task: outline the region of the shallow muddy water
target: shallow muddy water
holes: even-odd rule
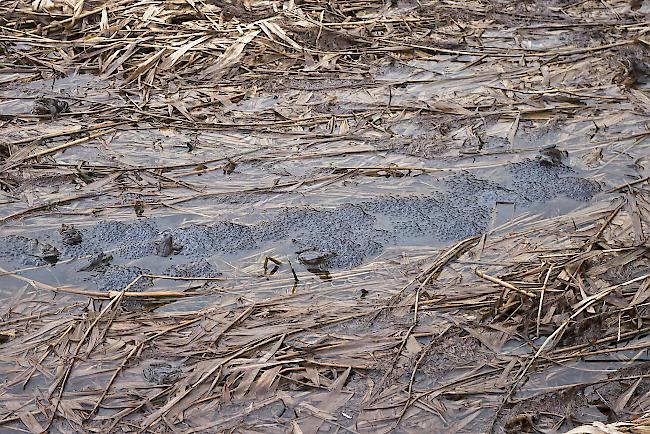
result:
[[[158,75],[128,80],[125,72],[105,72],[121,51],[100,61],[101,74],[86,65],[55,77],[41,66],[25,72],[0,69],[0,302],[0,370],[7,380],[0,392],[0,427],[17,430],[33,418],[50,429],[165,430],[165,423],[187,432],[253,430],[262,432],[528,432],[535,427],[554,433],[585,422],[626,420],[648,410],[646,298],[618,289],[577,317],[572,312],[598,291],[642,277],[647,265],[646,181],[650,174],[648,42],[621,43],[643,28],[648,4],[634,10],[625,2],[566,4],[562,2],[480,5],[464,10],[449,2],[432,2],[451,19],[441,21],[414,2],[399,2],[338,23],[339,11],[328,11],[313,50],[282,55],[290,43],[259,17],[242,27],[231,26],[225,35],[259,31],[264,43],[242,46],[244,55],[224,72],[204,81],[199,70],[172,73],[172,56],[160,62]],[[300,12],[284,11],[280,23],[299,44],[312,34],[296,31],[317,6],[308,1]],[[70,111],[49,115],[30,114],[36,98],[65,99]],[[172,51],[180,59],[225,49],[223,39],[203,48]],[[15,54],[38,44],[13,42]],[[79,239],[61,233],[62,225],[73,226]],[[499,280],[481,280],[479,269]],[[150,299],[133,293],[162,293]],[[547,338],[555,348],[542,353]]]

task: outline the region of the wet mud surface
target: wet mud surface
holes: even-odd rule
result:
[[[648,288],[650,203],[646,180],[650,174],[648,1],[412,2],[330,2],[127,2],[106,9],[107,28],[100,10],[59,23],[73,9],[56,0],[53,12],[34,12],[25,1],[0,18],[0,33],[17,28],[0,46],[0,375],[0,430],[119,432],[146,431],[309,433],[440,432],[479,433],[561,432],[581,424],[633,420],[650,411],[648,373]],[[608,289],[608,294],[576,314],[591,298]],[[47,48],[61,42],[60,53]]]
[[[535,398],[514,406],[506,412],[500,422],[504,427],[506,433],[529,432],[536,426],[553,430],[558,416],[567,420],[568,424],[577,426],[595,421],[608,423],[632,416],[624,411],[617,412],[615,402],[623,396],[626,392],[630,393],[630,399],[642,399],[650,390],[650,383],[643,374],[650,367],[646,361],[633,368],[621,369],[610,374],[602,381],[580,385],[553,392],[542,394]]]

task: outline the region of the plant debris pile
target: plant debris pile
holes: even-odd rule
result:
[[[0,2],[0,371],[0,429],[40,432],[492,432],[640,433],[650,429],[649,331],[650,306],[650,126],[650,5],[648,1],[514,2],[495,0],[466,1],[174,0],[19,0]]]

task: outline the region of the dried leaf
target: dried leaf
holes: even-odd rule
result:
[[[202,74],[203,79],[210,76],[216,76],[235,65],[239,60],[246,45],[252,41],[259,33],[259,31],[250,31],[238,39],[224,51],[224,53],[210,66],[206,68]]]

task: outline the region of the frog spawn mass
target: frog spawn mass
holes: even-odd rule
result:
[[[601,189],[599,184],[580,177],[569,167],[560,162],[537,159],[510,164],[505,167],[507,181],[487,180],[466,172],[459,172],[436,179],[438,190],[423,195],[386,195],[355,203],[326,208],[314,207],[289,207],[268,215],[267,219],[248,224],[220,221],[206,225],[193,224],[176,228],[161,228],[154,219],[140,219],[131,223],[103,222],[78,230],[69,226],[62,227],[60,237],[45,239],[35,245],[33,240],[17,236],[4,237],[0,246],[0,261],[13,260],[26,264],[53,263],[57,251],[62,259],[86,258],[86,267],[77,268],[92,273],[98,287],[113,288],[127,284],[140,269],[111,264],[113,257],[131,261],[150,256],[177,257],[174,267],[179,268],[178,260],[185,258],[182,274],[186,276],[218,275],[208,258],[225,254],[245,254],[255,249],[278,248],[280,255],[285,255],[315,274],[324,273],[329,270],[356,267],[380,253],[386,246],[419,241],[424,238],[446,243],[482,233],[490,224],[492,208],[496,202],[502,201],[519,204],[522,208],[557,197],[566,197],[576,200],[588,200]],[[110,275],[107,284],[102,277],[106,272]]]

